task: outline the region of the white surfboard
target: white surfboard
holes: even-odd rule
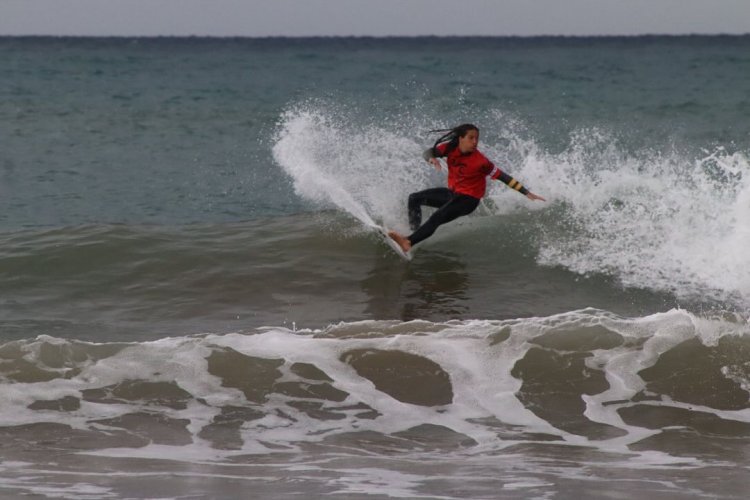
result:
[[[388,235],[388,229],[382,226],[378,225],[373,225],[372,228],[377,231],[386,244],[393,249],[395,253],[399,255],[403,260],[409,261],[413,258],[410,252],[404,252],[400,245],[389,236]]]

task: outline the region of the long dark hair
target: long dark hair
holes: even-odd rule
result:
[[[445,142],[449,142],[445,151],[446,155],[452,151],[458,146],[459,138],[464,137],[469,131],[474,130],[478,133],[479,131],[478,127],[470,123],[465,123],[450,129],[443,129],[431,130],[430,133],[442,132],[443,134],[435,142],[432,148],[434,156],[437,156],[437,146]]]

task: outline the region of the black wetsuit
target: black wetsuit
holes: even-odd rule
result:
[[[456,193],[445,187],[433,188],[410,194],[408,201],[408,211],[410,228],[414,231],[408,238],[412,245],[416,244],[431,236],[439,226],[460,217],[472,213],[478,206],[480,199],[464,194]],[[421,224],[422,214],[421,205],[438,208],[422,226]]]

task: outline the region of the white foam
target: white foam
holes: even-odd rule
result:
[[[4,402],[0,425],[17,425],[38,422],[58,422],[82,429],[108,430],[107,425],[91,423],[138,412],[157,413],[172,419],[185,419],[193,442],[183,447],[153,443],[138,449],[121,448],[91,451],[97,455],[195,461],[221,461],[231,456],[299,451],[299,442],[317,443],[331,435],[359,431],[371,431],[389,435],[427,424],[442,426],[472,438],[478,445],[455,452],[475,456],[494,452],[519,443],[511,437],[500,438],[489,421],[515,427],[525,434],[538,433],[559,437],[554,446],[587,446],[633,458],[628,446],[660,431],[625,424],[617,411],[647,386],[637,373],[657,363],[660,355],[694,337],[711,346],[727,336],[750,335],[750,325],[719,319],[699,318],[683,310],[674,310],[641,318],[621,318],[601,310],[587,309],[548,317],[501,321],[397,322],[364,321],[330,326],[324,331],[265,328],[251,335],[235,334],[172,338],[131,345],[97,361],[82,361],[78,375],[40,383],[0,383],[0,397]],[[598,441],[564,431],[539,417],[523,404],[518,395],[523,382],[512,375],[513,367],[534,347],[538,335],[568,332],[600,325],[626,339],[620,346],[595,350],[586,362],[590,368],[603,371],[610,387],[599,394],[583,395],[588,419],[625,430],[625,436]],[[248,402],[241,390],[224,386],[220,378],[209,373],[207,359],[216,348],[230,348],[248,356],[283,360],[280,382],[311,383],[290,369],[296,363],[312,364],[330,376],[332,386],[350,395],[343,401],[325,401],[324,407],[343,417],[335,420],[314,418],[291,404],[302,399],[273,391],[263,403]],[[450,404],[429,407],[405,403],[377,389],[372,381],[359,375],[341,356],[354,349],[397,350],[430,359],[449,375],[454,398]],[[53,400],[65,396],[82,397],[82,391],[114,385],[133,379],[174,383],[192,395],[182,410],[143,401],[104,402],[82,401],[75,411],[31,410],[28,405],[37,400]],[[247,407],[262,412],[263,417],[244,422],[239,430],[241,441],[233,450],[216,449],[200,435],[226,405]],[[727,411],[662,398],[658,401],[641,401],[636,404],[661,405],[711,413],[723,419],[750,422],[750,410]],[[675,464],[674,458],[653,453],[647,459],[649,463]],[[375,419],[359,418],[363,402],[379,414]],[[733,380],[742,380],[747,374],[737,367],[724,373]],[[28,343],[29,359],[38,351],[41,340]],[[340,336],[338,332],[376,332],[380,335]],[[492,339],[501,331],[509,331],[508,339],[493,343]]]
[[[329,485],[339,488],[331,494],[338,495],[370,495],[376,490],[378,495],[384,495],[390,498],[419,498],[442,499],[453,499],[453,496],[447,496],[423,495],[416,492],[416,488],[425,483],[427,479],[423,476],[382,468],[371,468],[345,469],[337,469],[338,477],[329,481]]]
[[[31,495],[43,498],[56,499],[95,500],[111,498],[119,498],[119,495],[110,488],[79,482],[70,484],[61,482],[59,483],[42,481],[36,476],[18,478],[4,478],[0,480],[0,489],[14,489],[23,492],[20,496],[27,496]],[[39,471],[33,471],[38,474]]]
[[[281,120],[279,136],[273,147],[273,158],[293,180],[297,194],[310,201],[329,207],[337,207],[368,226],[378,223],[401,230],[406,230],[406,201],[409,193],[417,189],[430,171],[421,157],[421,145],[393,131],[376,127],[364,127],[357,129],[345,126],[346,113],[331,106],[323,110],[311,105],[301,105],[284,113]]]
[[[738,296],[746,305],[750,304],[750,233],[750,166],[747,155],[720,150],[698,159],[678,152],[667,154],[645,151],[642,157],[634,157],[615,149],[613,139],[594,130],[575,138],[569,150],[556,154],[548,154],[532,146],[527,146],[523,175],[536,181],[540,192],[567,211],[569,229],[566,233],[549,228],[541,235],[540,262],[549,265],[561,265],[578,273],[603,273],[616,275],[625,285],[675,292],[678,296],[708,296],[722,301]]]

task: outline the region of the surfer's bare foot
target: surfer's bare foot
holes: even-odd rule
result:
[[[411,250],[412,245],[410,241],[404,236],[394,231],[389,231],[388,236],[396,242],[406,254]]]

